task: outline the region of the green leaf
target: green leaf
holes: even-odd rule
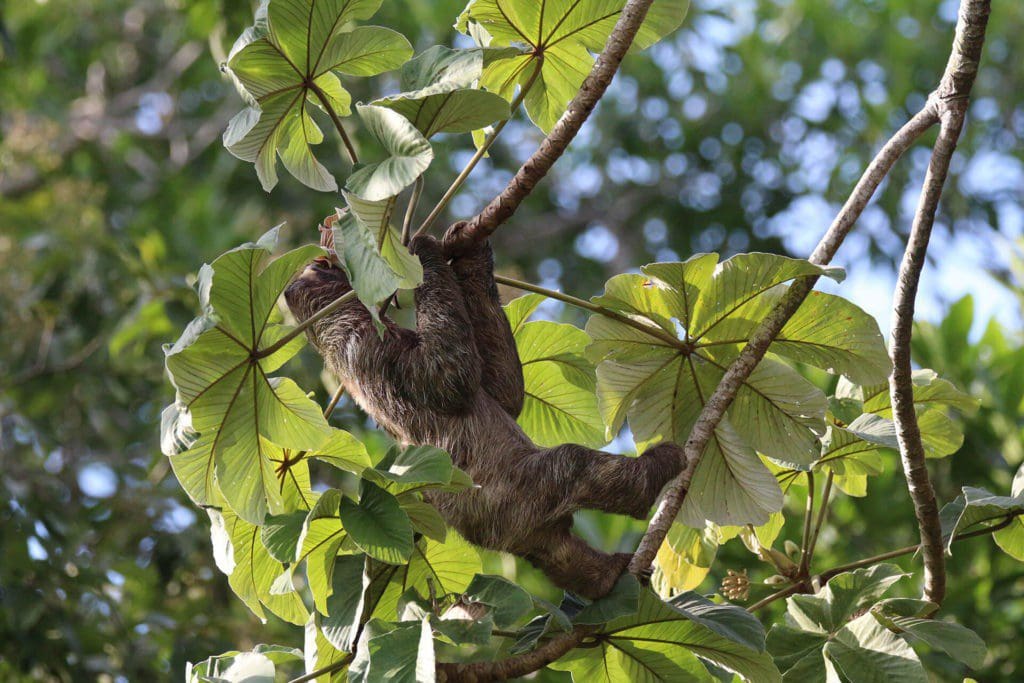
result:
[[[330,596],[333,589],[333,573],[337,557],[344,542],[348,541],[348,535],[342,526],[339,514],[339,510],[342,493],[336,489],[331,489],[324,492],[307,515],[297,543],[296,563],[306,561],[307,578],[316,608],[322,614],[328,614],[327,600]]]
[[[490,607],[489,615],[493,620],[494,624],[500,628],[507,628],[511,626],[533,608],[533,601],[529,593],[516,584],[500,576],[483,575],[477,574],[465,591],[464,599],[471,603],[480,603]]]
[[[496,121],[507,119],[510,113],[508,103],[502,96],[473,87],[481,76],[484,64],[484,51],[480,49],[466,49],[456,50],[441,46],[433,46],[403,65],[400,78],[400,93],[376,100],[371,104],[392,109],[406,118],[428,139],[437,133],[464,133],[483,128]]]
[[[943,524],[943,534],[951,553],[952,541],[956,535],[981,530],[998,524],[1011,517],[1009,524],[994,533],[993,538],[999,547],[1016,560],[1024,561],[1024,498],[1024,491],[1019,491],[1013,496],[997,496],[983,489],[971,487],[964,487],[962,497],[944,507],[940,514]]]
[[[332,578],[332,593],[326,600],[326,613],[320,618],[320,627],[326,640],[336,649],[348,652],[352,650],[354,637],[357,631],[364,604],[364,573],[365,557],[360,555],[338,557],[335,562]]]
[[[293,563],[296,554],[298,542],[307,516],[307,511],[297,511],[282,515],[268,516],[261,530],[261,542],[272,557],[280,563]]]
[[[924,668],[913,649],[904,641],[879,624],[869,613],[851,622],[839,631],[834,638],[824,645],[823,651],[847,680],[863,681],[867,683],[925,683],[929,680]]]
[[[783,669],[785,681],[839,680],[836,671],[841,671],[847,680],[919,682],[925,680],[924,671],[916,654],[905,642],[879,624],[870,613],[851,621],[852,616],[874,602],[905,574],[895,565],[881,564],[834,576],[817,595],[798,595],[787,598],[786,623],[773,626],[767,637],[767,646],[775,661]]]
[[[360,486],[360,499],[358,504],[345,497],[339,503],[339,515],[344,527],[358,547],[375,559],[392,564],[399,564],[408,561],[413,550],[413,531],[411,523],[394,496],[371,482],[364,480]]]
[[[432,632],[427,618],[415,626],[404,626],[398,627],[376,620],[367,624],[367,634],[366,647],[359,650],[350,668],[349,680],[353,683],[367,683],[379,681],[393,681],[399,683],[432,683],[435,679],[435,661]]]
[[[432,589],[437,596],[462,593],[481,569],[481,562],[478,551],[453,531],[449,531],[443,543],[428,539],[421,539],[416,545],[409,563],[399,566],[372,562],[368,563],[367,572],[369,580],[364,614],[387,620],[395,620],[400,598],[411,589],[421,596],[429,596]]]
[[[306,624],[304,631],[304,646],[305,672],[310,673],[323,669],[338,663],[348,656],[347,652],[337,649],[329,642],[320,628],[320,615],[314,612]],[[330,681],[347,680],[347,666],[342,668],[331,676]],[[323,677],[316,680],[323,682]]]
[[[453,467],[450,455],[442,449],[426,445],[401,447],[396,446],[375,469],[367,470],[364,474],[365,478],[397,494],[415,488],[420,490],[422,484],[445,485],[452,481]],[[390,487],[391,483],[399,486]]]
[[[283,565],[272,557],[260,540],[260,527],[250,524],[226,509],[221,513],[209,508],[211,523],[214,527],[221,526],[230,539],[234,565],[229,577],[229,583],[233,591],[261,621],[266,622],[264,607],[282,619],[290,623],[302,625],[308,617],[308,613],[298,594],[294,591],[284,594],[272,594],[271,587],[284,570]]]
[[[307,454],[307,457],[327,463],[339,469],[358,475],[373,464],[364,445],[348,432],[338,429],[332,429],[330,437],[320,446]]]
[[[346,27],[349,22],[369,18],[381,3],[374,0],[276,0],[269,5],[265,21],[246,31],[232,49],[226,65],[251,105],[231,120],[224,135],[224,144],[237,158],[255,163],[258,176],[265,190],[270,191],[277,183],[276,160],[279,156],[291,174],[310,188],[333,192],[338,186],[330,173],[316,160],[310,147],[323,141],[323,134],[310,114],[311,104],[329,109],[338,117],[349,115],[351,97],[333,73],[361,76],[375,75],[398,67],[412,55],[412,48],[404,37],[389,29],[378,27]]]
[[[392,198],[414,182],[429,166],[433,158],[433,151],[428,141],[409,121],[400,114],[387,108],[373,105],[358,105],[357,110],[366,128],[384,148],[389,156],[383,161],[362,166],[351,175],[345,184],[347,189],[366,201],[378,201]]]
[[[675,596],[667,602],[691,620],[704,626],[721,636],[758,652],[764,652],[766,637],[764,627],[754,615],[742,608],[727,604],[718,604],[690,590]]]
[[[880,601],[871,608],[871,615],[875,617],[881,625],[894,632],[915,641],[919,641],[941,650],[974,669],[980,669],[984,664],[987,652],[985,643],[975,632],[963,626],[926,617],[938,610],[938,605],[925,600],[896,599]]]
[[[514,335],[518,333],[527,320],[546,299],[543,295],[531,293],[519,297],[511,301],[503,307],[511,328]]]
[[[278,481],[273,461],[281,449],[302,450],[317,448],[327,437],[330,431],[319,407],[289,379],[268,376],[296,353],[304,342],[301,336],[271,355],[264,351],[291,329],[272,322],[276,301],[299,267],[323,251],[313,246],[296,249],[268,263],[269,249],[276,237],[276,228],[259,242],[231,250],[214,261],[208,288],[201,291],[201,301],[208,312],[188,327],[178,342],[165,350],[167,370],[177,391],[176,401],[189,410],[192,427],[202,435],[192,448],[171,460],[186,490],[201,504],[209,504],[214,476],[230,507],[250,523],[260,524],[268,511],[275,514],[286,512],[282,483]]]
[[[605,623],[617,618],[635,613],[639,605],[640,584],[633,575],[627,573],[620,577],[609,593],[605,596],[587,605],[573,617],[573,622],[577,624],[595,625]]]
[[[719,545],[719,534],[715,525],[706,525],[698,530],[674,521],[657,555],[655,563],[655,572],[652,578],[652,585],[661,597],[666,598],[681,591],[686,591],[697,587],[706,577],[716,556]]]
[[[680,511],[679,521],[699,529],[709,520],[721,525],[766,524],[772,514],[782,509],[783,495],[778,483],[753,450],[746,446],[733,429],[728,418],[724,418],[715,429],[715,434],[709,442],[692,481],[689,492]]]
[[[536,69],[540,71],[526,98],[526,109],[531,119],[547,133],[562,114],[590,71],[594,60],[591,54],[602,50],[622,10],[623,3],[616,0],[584,0],[537,3],[532,0],[472,0],[457,21],[456,29],[473,37],[482,46],[505,46],[524,44],[528,51],[509,58],[494,60],[485,67],[481,84],[509,99],[517,84],[524,87]],[[688,2],[657,0],[652,6],[635,39],[637,48],[646,48],[677,28],[685,15]]]
[[[769,655],[722,636],[704,625],[692,620],[683,612],[645,590],[640,593],[639,608],[636,613],[616,619],[601,629],[593,647],[575,649],[551,665],[554,669],[572,672],[575,681],[618,683],[622,681],[650,682],[659,681],[706,681],[709,675],[698,657],[739,674],[744,680],[768,683],[782,680]]]
[[[605,428],[598,410],[594,369],[583,353],[590,339],[585,332],[571,325],[542,321],[520,324],[514,335],[523,369],[525,388],[525,401],[517,421],[530,438],[543,447],[551,447],[567,443],[577,443],[596,448],[606,445]]]
[[[447,535],[447,526],[445,521],[438,511],[431,505],[421,500],[415,499],[415,494],[401,494],[399,499],[402,509],[408,516],[415,531],[439,542],[444,542]]]

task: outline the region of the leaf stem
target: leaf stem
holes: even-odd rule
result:
[[[814,502],[815,486],[813,473],[809,470],[806,474],[808,489],[801,546],[801,555],[798,575],[806,578],[809,564],[809,553],[811,534],[812,521],[814,514]]]
[[[353,653],[348,653],[340,660],[332,664],[291,680],[287,683],[303,683],[314,680],[320,676],[333,673],[342,669],[349,665],[354,657]]]
[[[336,128],[345,146],[352,164],[358,163],[358,156],[354,147],[344,128],[340,119],[329,102],[323,90],[313,81],[309,81],[308,84],[310,88],[318,98],[330,117]]]
[[[813,555],[821,528],[826,518],[834,477],[834,471],[829,469],[826,479],[822,496],[820,501],[818,515],[812,533],[809,548],[807,554],[807,565],[808,570],[813,559]]]
[[[510,105],[510,113],[509,118],[497,123],[491,133],[487,135],[481,145],[422,223],[416,231],[416,235],[420,235],[429,229],[438,216],[442,213],[478,164],[484,157],[498,136],[521,105],[527,94],[534,85],[542,67],[543,55],[539,55],[535,61],[536,67],[528,79]]]
[[[254,353],[256,359],[265,358],[278,351],[317,322],[336,311],[356,297],[354,289],[341,296],[301,323],[295,326],[290,332],[273,344]]]
[[[407,205],[403,223],[401,238],[403,245],[408,245],[410,238],[411,227],[416,209],[422,193],[424,184],[424,178],[421,174],[417,179],[414,186]]]
[[[647,324],[605,307],[561,292],[523,281],[495,274],[494,278],[497,283],[523,290],[533,292],[610,318],[643,332],[687,353],[693,352],[693,346],[682,340],[653,325]]]

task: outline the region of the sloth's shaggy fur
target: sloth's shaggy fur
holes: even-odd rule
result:
[[[493,256],[487,244],[448,263],[441,245],[431,237],[415,237],[409,249],[421,259],[425,278],[415,292],[417,330],[407,330],[386,319],[383,337],[379,336],[365,307],[356,300],[309,328],[308,337],[357,403],[401,443],[433,445],[450,453],[455,464],[466,471],[479,487],[459,493],[431,492],[429,500],[448,522],[473,544],[521,556],[542,570],[556,585],[592,599],[605,595],[628,564],[630,554],[599,552],[571,533],[573,511],[584,508],[644,518],[664,485],[682,469],[682,449],[673,444],[659,444],[637,458],[614,455],[573,444],[541,449],[515,423],[524,401],[523,369],[493,279]],[[351,289],[344,272],[325,259],[317,259],[285,290],[287,304],[301,321]]]

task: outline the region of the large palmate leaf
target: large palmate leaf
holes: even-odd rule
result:
[[[711,678],[700,658],[738,674],[745,680],[768,683],[780,680],[780,675],[763,647],[763,630],[759,647],[756,642],[756,619],[741,609],[729,606],[716,606],[712,609],[692,601],[692,593],[665,603],[648,590],[640,592],[639,607],[636,613],[616,619],[601,628],[594,647],[577,648],[552,664],[551,668],[572,672],[574,681],[591,683],[629,681],[637,683],[668,681],[705,681]]]
[[[411,45],[402,35],[387,28],[369,26],[352,28],[349,23],[371,17],[380,5],[380,0],[275,0],[233,46],[226,65],[251,105],[231,120],[224,135],[224,144],[237,158],[255,163],[258,176],[265,190],[270,191],[277,183],[276,160],[279,156],[290,173],[310,188],[332,192],[338,188],[335,180],[313,155],[310,146],[321,143],[324,135],[311,116],[310,103],[320,106],[336,117],[349,115],[351,98],[336,74],[370,76],[397,68],[412,55]]]
[[[227,510],[221,512],[209,507],[208,511],[211,521],[211,536],[215,547],[230,547],[231,564],[218,563],[219,568],[229,574],[229,583],[233,591],[261,621],[266,621],[264,607],[285,621],[301,625],[308,619],[308,613],[298,593],[293,591],[282,594],[272,593],[271,587],[284,570],[283,565],[272,556],[262,543],[260,527],[251,524]]]
[[[400,93],[375,100],[372,104],[394,110],[406,118],[427,138],[437,133],[462,133],[476,130],[509,117],[508,103],[503,96],[475,88],[482,74],[485,60],[485,49],[455,49],[435,45],[403,65],[400,78]],[[494,55],[506,53],[490,50]]]
[[[597,448],[607,443],[604,426],[598,407],[595,393],[596,381],[593,365],[584,357],[584,351],[590,340],[585,332],[571,325],[542,321],[536,321],[518,325],[513,332],[523,369],[525,388],[525,400],[518,421],[523,430],[540,446],[551,447],[567,443],[576,443]]]
[[[530,118],[545,132],[550,131],[579,89],[592,67],[594,59],[591,53],[601,52],[624,6],[623,0],[549,0],[543,3],[532,0],[472,0],[457,21],[455,28],[470,35],[482,46],[526,45],[527,51],[492,61],[484,69],[480,85],[510,99],[517,85],[524,86],[531,80],[535,80],[526,96],[525,105]],[[682,22],[688,6],[686,0],[655,0],[635,39],[636,47],[646,48],[677,28]]]
[[[586,355],[597,364],[599,406],[610,434],[616,434],[626,419],[640,448],[662,440],[685,442],[703,406],[752,331],[781,296],[786,281],[803,276],[840,276],[841,270],[819,267],[805,261],[766,254],[741,254],[719,264],[716,254],[701,254],[681,263],[658,263],[645,266],[642,274],[617,275],[606,283],[605,293],[593,301],[631,319],[635,324],[597,313],[588,320],[587,331],[592,339]],[[763,360],[741,386],[728,412],[729,426],[713,440],[695,475],[703,484],[692,488],[684,518],[702,528],[704,518],[723,524],[763,523],[779,507],[780,491],[751,449],[797,469],[807,469],[820,457],[819,438],[825,431],[826,398],[819,390],[786,365],[770,358]],[[873,381],[884,380],[889,371],[888,357],[874,321],[847,302],[823,295],[809,299],[809,313],[797,312],[770,350],[797,360]],[[706,498],[697,508],[696,491]]]
[[[853,616],[872,604],[905,574],[895,565],[881,564],[834,576],[817,595],[799,595],[788,598],[785,623],[773,626],[767,637],[767,648],[784,674],[783,681],[840,680],[838,671],[848,680],[885,681],[922,683],[928,679],[914,650],[869,613],[852,620]]]
[[[319,407],[289,379],[268,376],[296,353],[305,340],[299,336],[272,354],[267,350],[291,330],[277,322],[276,300],[301,265],[323,252],[317,247],[303,247],[270,261],[270,249],[276,240],[277,228],[255,244],[246,244],[221,256],[200,277],[200,300],[205,313],[191,324],[175,344],[165,349],[167,370],[177,391],[176,403],[188,412],[192,428],[200,434],[190,449],[171,458],[183,486],[199,504],[210,504],[215,482],[234,511],[250,523],[260,524],[268,511],[277,514],[288,511],[285,496],[286,481],[279,480],[275,470],[282,457],[282,449],[307,450],[316,448],[331,434]]]

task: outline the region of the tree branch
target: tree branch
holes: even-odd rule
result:
[[[967,98],[977,73],[990,7],[990,0],[965,0],[961,3],[953,49],[939,88],[930,98],[928,104],[941,119],[939,136],[935,143],[907,245],[900,268],[893,306],[891,351],[894,367],[890,380],[890,393],[902,464],[920,532],[925,574],[924,597],[940,605],[945,595],[945,559],[938,505],[927,471],[924,448],[917,419],[913,396],[911,344],[915,300],[933,223],[953,153],[962,129],[967,108]]]
[[[796,280],[763,320],[724,375],[703,409],[684,446],[686,462],[682,473],[667,486],[664,497],[658,506],[630,566],[630,572],[640,573],[649,567],[684,501],[695,471],[705,448],[740,387],[754,370],[772,342],[810,293],[818,279],[817,274]],[[823,266],[833,259],[850,230],[893,165],[924,132],[940,120],[931,100],[893,136],[867,167],[840,213],[829,227],[808,260]],[[946,83],[951,77],[945,75],[941,82]]]
[[[438,683],[483,683],[487,681],[497,681],[520,677],[543,668],[581,644],[590,631],[588,627],[577,626],[573,631],[556,637],[532,651],[494,662],[454,663],[437,663]]]
[[[631,46],[653,0],[628,0],[600,56],[566,111],[538,148],[523,164],[502,192],[496,197],[476,216],[469,220],[469,224],[462,234],[465,243],[454,246],[453,253],[457,253],[472,243],[484,240],[513,215],[518,207],[566,150],[609,86],[622,60]]]

